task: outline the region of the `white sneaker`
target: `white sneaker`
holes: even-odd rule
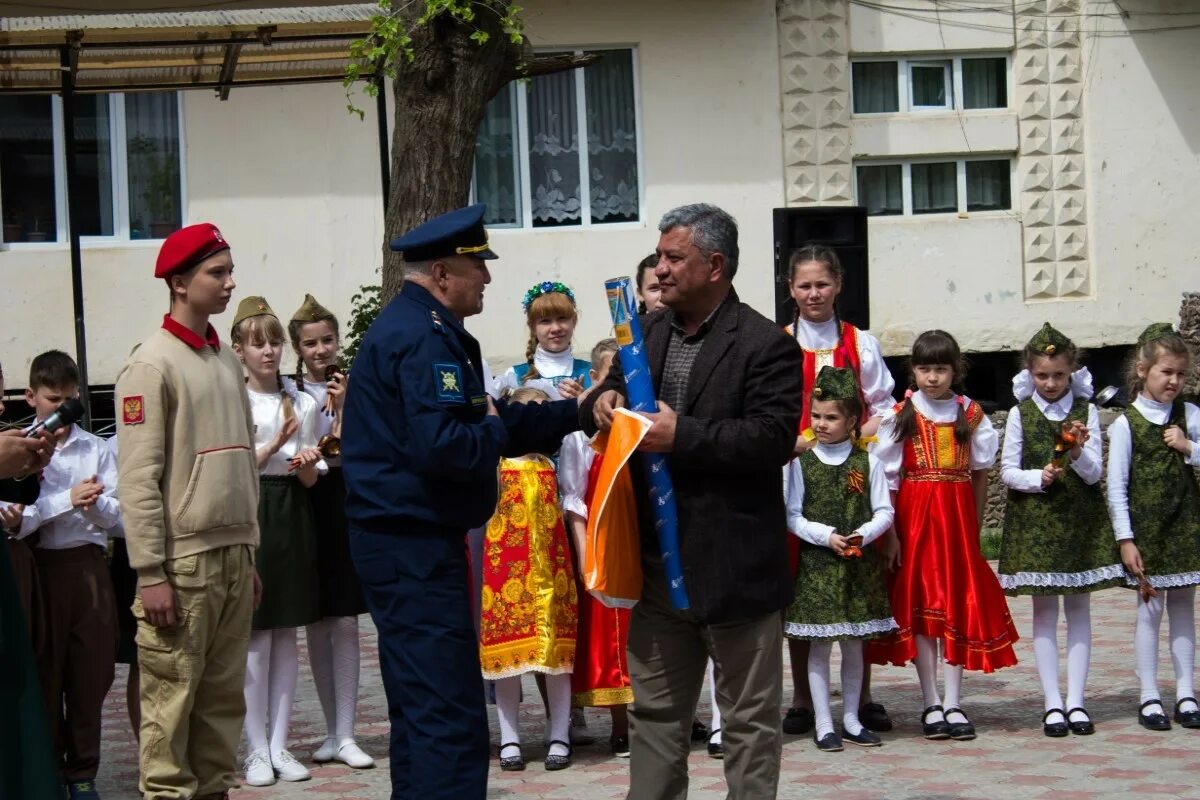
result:
[[[271,758],[272,765],[277,776],[282,780],[295,782],[309,780],[311,776],[309,770],[297,761],[288,751],[284,750],[273,754]]]
[[[244,765],[245,781],[247,785],[258,787],[270,786],[276,783],[276,776],[266,750],[257,750],[248,755]]]
[[[375,767],[375,760],[370,756],[360,749],[356,742],[352,741],[348,741],[337,748],[335,759],[355,769],[366,769]]]
[[[321,747],[313,753],[312,758],[314,762],[319,764],[331,762],[335,760],[337,756],[338,748],[335,739],[326,739]]]

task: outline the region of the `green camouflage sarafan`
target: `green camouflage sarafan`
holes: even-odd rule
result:
[[[1057,595],[1089,592],[1125,584],[1125,578],[1100,485],[1087,485],[1068,464],[1061,478],[1038,494],[1009,490],[1007,497],[998,573],[1008,595]],[[1018,405],[1022,428],[1021,469],[1043,469],[1054,456],[1055,439],[1063,423],[1049,420],[1030,397]],[[1086,424],[1089,413],[1089,402],[1076,397],[1065,422],[1079,421]]]

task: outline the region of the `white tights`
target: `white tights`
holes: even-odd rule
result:
[[[722,718],[717,698],[715,679],[715,668],[713,660],[710,658],[707,665],[706,678],[710,692],[712,715],[711,713],[710,736],[709,742],[715,744],[720,744],[722,740],[721,735]]]
[[[818,740],[834,732],[830,702],[830,662],[833,642],[816,640],[810,643],[808,662],[808,674],[815,721],[815,733]],[[863,645],[862,640],[841,640],[840,644],[841,654],[841,681],[843,697],[843,726],[850,735],[859,735],[863,728],[858,717],[864,672]]]
[[[246,706],[245,729],[249,752],[267,750],[273,754],[286,750],[290,716],[298,679],[297,629],[293,628],[251,631],[244,688]],[[268,725],[271,734],[268,741]]]
[[[919,634],[916,637],[917,656],[915,664],[923,696],[924,707],[940,705],[947,709],[959,707],[963,667],[943,664],[944,698],[939,696],[937,688],[937,677],[939,657],[939,639]],[[935,712],[929,715],[924,721],[931,723],[945,720],[955,723],[967,723],[965,715],[957,713],[946,716]]]
[[[520,744],[519,724],[519,711],[521,692],[521,677],[515,676],[494,680],[497,715],[502,745]],[[571,693],[571,674],[566,674],[545,675],[550,731],[550,740],[569,742]],[[567,755],[567,748],[559,744],[551,744],[549,751],[550,755]],[[517,755],[516,749],[502,747],[500,756],[509,757]]]
[[[1067,631],[1067,698],[1065,708],[1059,688],[1059,659],[1057,635],[1059,596],[1032,596],[1033,612],[1033,644],[1036,663],[1044,694],[1044,710],[1059,709],[1069,710],[1083,708],[1084,694],[1089,668],[1091,644],[1090,595],[1085,593],[1061,596]],[[1087,717],[1081,713],[1075,713],[1074,721],[1083,721]],[[1061,722],[1061,719],[1051,718],[1047,722]]]
[[[1158,635],[1165,605],[1169,621],[1168,628],[1170,647],[1176,680],[1176,700],[1194,696],[1193,675],[1195,652],[1195,622],[1194,617],[1195,587],[1159,590],[1159,595],[1143,602],[1139,595],[1135,633],[1136,673],[1140,680],[1140,701],[1160,700],[1157,683],[1158,651]],[[1194,703],[1184,703],[1181,711],[1196,710]],[[1151,705],[1146,711],[1152,712],[1156,709]]]
[[[354,733],[360,669],[359,626],[357,616],[324,618],[306,627],[306,635],[313,678],[324,715],[327,731],[325,740],[341,745],[354,741]]]

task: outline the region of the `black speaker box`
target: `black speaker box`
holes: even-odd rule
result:
[[[814,207],[777,208],[773,210],[776,317],[780,324],[792,323],[795,313],[795,305],[789,294],[788,263],[793,252],[806,244],[818,244],[830,247],[837,253],[844,271],[842,290],[837,302],[837,310],[840,318],[862,329],[870,328],[869,305],[869,270],[866,208],[858,206],[826,206]]]

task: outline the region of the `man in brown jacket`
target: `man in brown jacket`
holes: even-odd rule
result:
[[[199,224],[177,231],[163,242],[154,274],[170,286],[171,308],[159,328],[131,356],[117,383],[121,507],[131,565],[137,572],[139,589],[132,609],[136,618],[142,716],[139,740],[142,791],[146,800],[223,800],[235,785],[236,752],[245,711],[243,689],[251,616],[260,591],[253,554],[258,542],[257,505],[258,479],[248,401],[240,363],[207,321],[225,310],[235,286],[230,248],[215,225]]]
[[[787,530],[780,467],[789,460],[801,412],[801,350],[778,326],[739,301],[732,285],[738,262],[737,226],[726,211],[699,203],[671,210],[661,219],[656,272],[666,309],[643,317],[645,347],[660,408],[640,449],[668,453],[679,522],[679,547],[690,608],[683,612],[672,608],[641,470],[633,469],[642,540],[643,594],[632,615],[627,649],[635,701],[631,708],[630,800],[683,800],[687,795],[691,722],[710,656],[715,664],[717,698],[723,718],[724,768],[730,799],[771,800],[776,797],[781,757],[782,629],[780,613],[794,598],[786,551]],[[624,404],[624,376],[618,355],[605,382],[580,404],[580,421],[586,433],[609,426],[614,406]]]

